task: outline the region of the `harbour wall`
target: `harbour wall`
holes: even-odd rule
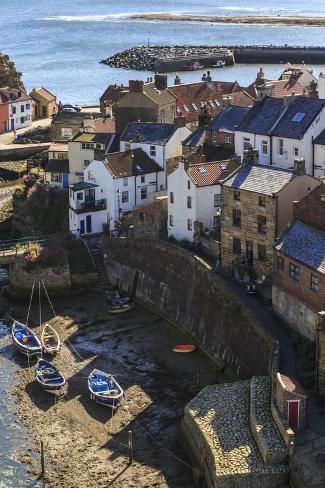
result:
[[[254,375],[267,375],[271,373],[275,346],[275,341],[265,330],[263,326],[228,287],[221,276],[212,272],[211,267],[197,256],[169,242],[152,239],[116,239],[104,238],[103,244],[105,265],[108,277],[112,285],[118,285],[126,291],[131,292],[136,272],[138,272],[136,299],[148,306],[190,335],[199,346],[203,348],[218,365],[223,368],[223,372],[233,378],[249,378]]]

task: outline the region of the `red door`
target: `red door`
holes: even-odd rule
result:
[[[299,425],[299,403],[301,402],[293,400],[295,401],[288,401],[288,422],[289,426],[293,429],[297,429]]]

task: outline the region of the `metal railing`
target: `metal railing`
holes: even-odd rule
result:
[[[78,202],[77,200],[75,209],[77,210],[90,209],[98,209],[105,210],[106,206],[106,199],[102,199],[98,200],[92,199],[94,200],[87,200],[80,202]]]

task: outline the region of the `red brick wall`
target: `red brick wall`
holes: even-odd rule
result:
[[[216,132],[212,131],[208,131],[207,134],[206,138],[207,142],[213,142],[214,144],[221,145],[233,146],[234,144],[234,134],[226,132],[218,131]],[[226,141],[229,137],[231,138],[230,142],[226,142]]]
[[[306,304],[313,310],[317,312],[325,308],[325,276],[309,268],[277,251],[275,251],[273,281],[273,285],[287,292]],[[289,264],[290,262],[300,267],[300,280],[296,281],[289,276]],[[317,293],[311,289],[311,274],[318,276],[319,284],[319,290]],[[284,257],[284,271],[279,271],[277,267],[277,255]]]
[[[9,119],[8,106],[9,108],[8,104],[0,104],[0,132],[4,131],[7,129],[6,126],[6,121]]]
[[[325,231],[325,183],[317,187],[304,198],[298,202],[294,202],[294,218],[320,230]],[[321,199],[321,194],[324,194],[324,199]]]

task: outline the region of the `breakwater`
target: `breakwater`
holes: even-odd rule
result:
[[[325,64],[325,47],[273,46],[197,46],[185,45],[181,46],[161,45],[155,46],[137,46],[116,54],[108,58],[101,61],[101,63],[118,68],[159,72],[170,72],[181,71],[187,66],[194,62],[198,62],[205,68],[212,67],[218,60],[224,60],[226,65],[232,65],[236,63],[254,64],[259,63],[292,63]]]

